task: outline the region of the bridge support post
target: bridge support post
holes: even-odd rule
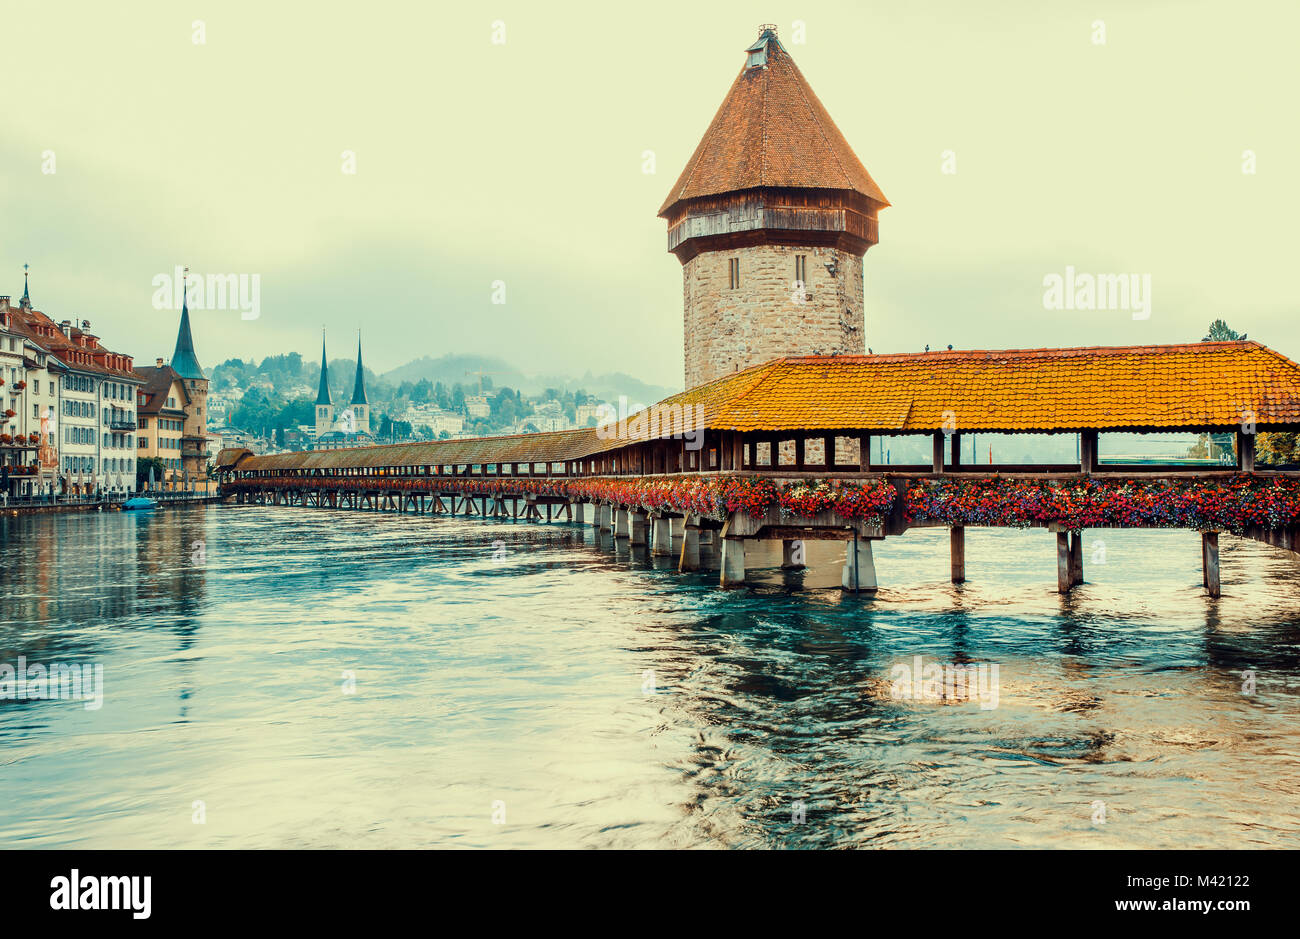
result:
[[[1072,575],[1071,554],[1068,532],[1059,531],[1057,537],[1058,593],[1067,594],[1072,586],[1071,573]]]
[[[965,582],[965,530],[963,526],[953,526],[950,530],[950,547],[951,579],[952,583],[957,584]]]
[[[855,592],[875,592],[878,588],[871,541],[864,539],[846,541],[846,557],[842,570],[842,589]]]
[[[1079,531],[1070,535],[1070,577],[1072,586],[1083,584],[1083,559],[1082,550],[1083,533]]]
[[[782,540],[782,569],[789,569],[794,570],[806,568],[804,544],[802,540]]]
[[[692,516],[685,519],[679,559],[679,571],[683,572],[699,570],[700,565],[699,532],[698,525]]]
[[[571,520],[579,524],[584,524],[584,502],[576,501],[571,504]]]
[[[1215,599],[1221,595],[1218,532],[1202,532],[1203,573],[1203,584],[1209,596]]]
[[[743,539],[729,537],[721,539],[721,568],[720,585],[725,587],[743,584],[745,577],[745,562],[744,543]]]
[[[602,532],[611,532],[613,529],[613,513],[612,506],[607,503],[602,503],[599,507],[598,511],[599,517],[599,530]]]
[[[647,543],[647,517],[645,513],[641,512],[632,512],[630,515],[630,535],[629,544],[632,546],[645,546]]]
[[[672,544],[673,539],[671,519],[667,517],[659,517],[654,519],[653,526],[651,556],[672,556],[673,551]]]
[[[630,536],[629,513],[625,508],[621,507],[617,509],[615,519],[615,538],[626,538]]]

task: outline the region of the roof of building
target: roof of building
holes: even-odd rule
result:
[[[745,431],[788,429],[854,428],[885,433],[910,433],[954,429],[958,431],[1045,432],[1064,430],[1174,430],[1237,426],[1251,416],[1258,425],[1300,424],[1300,365],[1253,340],[1166,345],[1015,350],[961,350],[908,354],[783,358],[739,373],[733,386],[726,381],[706,402],[708,427]]]
[[[748,59],[660,210],[665,217],[673,205],[684,200],[748,189],[768,187],[853,190],[883,206],[890,204],[854,152],[772,29],[766,29],[748,52],[765,53],[765,63],[751,66]]]
[[[956,432],[1044,433],[1081,431],[1171,431],[1237,427],[1251,418],[1258,427],[1300,426],[1300,365],[1254,341],[1144,346],[936,352],[856,356],[811,356],[776,359],[680,393],[607,428],[412,443],[249,458],[239,469],[261,470],[409,465],[551,462],[579,459],[645,440],[669,437],[698,429],[762,432],[837,430],[889,434]]]
[[[46,314],[25,305],[17,307],[9,306],[14,330],[25,335],[73,370],[95,373],[125,381],[139,380],[132,366],[132,357],[123,353],[116,353],[107,349],[98,341],[98,337],[81,328],[70,326],[67,333]]]
[[[318,394],[315,405],[332,405],[332,400],[328,380],[328,370],[324,335],[322,335],[322,356]]]
[[[182,289],[183,303],[176,344],[171,360],[171,366],[182,378],[192,380],[207,380],[196,357],[191,330],[187,304],[186,290]]]
[[[368,404],[365,388],[364,371],[362,357],[360,335],[358,335],[358,347],[354,388],[350,404]]]
[[[145,383],[138,391],[146,396],[145,403],[137,403],[137,414],[147,416],[153,415],[165,410],[183,413],[183,405],[166,406],[168,392],[174,383],[178,383],[182,393],[188,403],[188,392],[185,388],[182,375],[171,365],[137,367],[134,372]]]

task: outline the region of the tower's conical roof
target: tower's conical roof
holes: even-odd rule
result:
[[[747,61],[659,212],[662,217],[679,201],[741,190],[766,187],[852,190],[884,206],[888,202],[776,36],[774,29],[766,28],[747,52]]]
[[[329,386],[324,333],[322,335],[322,355],[318,396],[315,403],[317,405],[332,405],[332,400]]]
[[[197,380],[205,380],[205,376],[198,362],[194,346],[188,313],[186,291],[183,285],[183,305],[177,339],[170,366],[184,379]]]
[[[368,404],[365,388],[360,338],[358,334],[358,345],[356,369],[356,373],[351,404]]]

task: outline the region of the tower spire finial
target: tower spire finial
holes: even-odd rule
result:
[[[20,307],[26,309],[31,307],[29,292],[28,280],[29,264],[24,263],[23,267],[24,271],[24,291],[20,303]]]

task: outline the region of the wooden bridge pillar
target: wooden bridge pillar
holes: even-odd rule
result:
[[[644,546],[648,543],[647,533],[647,517],[645,513],[641,512],[632,512],[629,519],[630,525],[630,532],[629,545],[634,546]]]
[[[672,556],[673,546],[672,519],[668,517],[659,517],[654,519],[653,523],[651,556]]]
[[[720,585],[725,587],[743,584],[745,577],[745,564],[744,543],[743,539],[728,537],[721,539],[721,566]]]
[[[694,571],[700,568],[699,533],[698,524],[694,517],[687,517],[685,521],[679,558],[679,571]]]
[[[1206,589],[1209,596],[1215,598],[1221,596],[1218,532],[1202,532],[1203,585]]]
[[[615,538],[627,538],[630,536],[629,513],[625,508],[620,507],[616,510],[615,523]]]
[[[802,540],[782,540],[782,569],[789,569],[796,570],[805,568],[805,547]]]
[[[871,541],[866,539],[846,541],[846,557],[842,570],[842,589],[855,592],[877,592],[877,582]]]
[[[950,529],[950,545],[951,579],[952,583],[956,584],[965,582],[965,529],[961,526],[955,526]]]
[[[1246,433],[1243,429],[1236,432],[1237,469],[1242,472],[1253,473],[1255,469],[1256,446],[1255,435],[1251,433]]]
[[[1071,586],[1083,584],[1083,560],[1082,549],[1083,535],[1080,531],[1071,533],[1070,538],[1070,576]]]
[[[1057,536],[1058,591],[1062,594],[1067,594],[1072,586],[1071,573],[1071,554],[1069,540],[1069,533],[1065,531],[1056,532]]]
[[[571,520],[579,524],[584,524],[584,504],[580,501],[575,501],[571,503]]]
[[[603,503],[598,506],[599,528],[600,532],[611,532],[613,529],[613,510],[611,505],[607,503]]]

